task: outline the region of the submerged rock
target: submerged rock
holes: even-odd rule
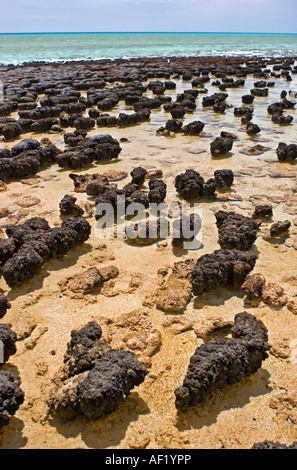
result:
[[[280,142],[276,151],[277,155],[279,161],[284,162],[290,162],[290,163],[295,161],[297,157],[297,145],[295,144],[291,144],[287,145],[287,144]]]
[[[230,151],[232,150],[233,143],[233,139],[227,138],[218,137],[212,142],[211,143],[210,148],[212,156],[216,157],[224,155]]]

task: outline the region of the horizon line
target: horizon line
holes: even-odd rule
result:
[[[0,35],[19,34],[259,34],[290,35],[297,35],[297,32],[262,32],[240,31],[32,31],[28,32],[0,32]]]

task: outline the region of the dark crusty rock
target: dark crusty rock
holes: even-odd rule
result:
[[[203,122],[199,121],[194,121],[184,126],[182,130],[184,134],[188,135],[192,135],[195,136],[200,134],[203,130],[205,125]]]
[[[36,149],[40,147],[40,144],[38,140],[34,139],[24,139],[12,147],[11,151],[11,155],[14,156],[15,156],[25,151],[32,150]]]
[[[181,131],[182,130],[183,122],[175,119],[168,119],[165,125],[165,129],[171,132],[172,132],[176,133]]]
[[[0,239],[0,273],[2,267],[5,263],[13,254],[16,250],[16,245],[14,240],[12,239],[6,238],[8,239]]]
[[[11,305],[8,300],[6,296],[2,293],[0,293],[0,318],[2,318],[5,314],[7,311],[7,310],[11,308]],[[1,324],[0,327],[1,329]]]
[[[191,358],[187,373],[182,385],[175,390],[176,402],[177,409],[183,412],[187,412],[189,408],[197,404],[203,403],[208,396],[216,390],[238,382],[254,373],[261,367],[262,363],[268,356],[267,351],[270,347],[268,341],[267,329],[263,323],[247,312],[236,314],[233,328],[231,329],[233,338],[229,339],[222,337],[217,337],[205,343],[201,346],[197,348],[194,354]]]
[[[185,199],[193,199],[201,196],[203,188],[204,180],[202,176],[196,171],[192,169],[188,169],[186,172],[176,176],[175,181],[175,187],[178,193]]]
[[[297,155],[297,144],[291,144],[287,145],[287,144],[280,142],[276,151],[277,155],[279,161],[286,162],[294,162],[295,159],[296,161]]]
[[[216,184],[215,179],[212,178],[205,182],[203,177],[196,171],[192,169],[188,169],[183,173],[176,176],[175,181],[175,187],[180,196],[187,200],[195,199],[201,197],[207,197],[214,196],[216,189]]]
[[[7,370],[1,370],[0,373],[0,428],[8,424],[9,422],[10,416],[14,415],[24,400],[24,394],[20,387],[20,380]]]
[[[282,444],[280,442],[276,441],[276,442],[265,440],[265,441],[257,443],[255,443],[252,447],[252,449],[256,450],[275,449],[297,449],[297,441],[292,441],[294,442],[290,445]]]
[[[220,189],[224,189],[230,187],[233,183],[234,179],[234,175],[232,170],[230,169],[223,169],[221,170],[215,170],[214,172],[214,176],[217,188]]]
[[[258,125],[251,122],[248,122],[247,124],[246,131],[248,135],[255,135],[261,132],[261,130],[259,126]]]
[[[73,196],[69,195],[65,195],[59,203],[60,213],[63,216],[68,216],[79,217],[83,215],[84,211],[81,207],[76,204],[75,203],[77,199]]]
[[[70,173],[69,176],[73,181],[75,191],[80,192],[86,192],[87,185],[92,182],[98,180],[103,181],[101,182],[107,184],[109,183],[107,178],[97,173],[93,174],[78,174]]]
[[[4,181],[12,179],[23,178],[30,175],[36,174],[41,166],[55,161],[57,156],[60,151],[53,145],[51,144],[44,147],[40,147],[28,150],[21,151],[14,156],[7,158],[0,158],[0,178]]]
[[[251,95],[243,95],[242,98],[242,102],[245,104],[252,104],[254,100],[254,96],[250,94]]]
[[[3,345],[3,355],[4,363],[8,361],[9,357],[15,354],[16,352],[16,348],[15,344],[17,339],[17,337],[15,333],[8,325],[4,324],[0,324],[0,343],[2,347]]]
[[[76,147],[71,147],[57,155],[57,162],[60,167],[66,167],[79,168],[92,163],[94,161],[103,161],[117,158],[121,151],[121,148],[118,141],[109,135],[97,135],[85,138],[79,141]]]
[[[68,377],[72,376],[93,368],[101,357],[111,349],[107,344],[100,340],[102,333],[100,326],[96,322],[92,321],[79,330],[71,330],[71,339],[67,346],[66,352],[64,356],[64,369]]]
[[[213,253],[204,255],[199,258],[192,272],[192,286],[193,294],[197,296],[207,292],[209,292],[219,286],[224,286],[237,287],[241,286],[250,272],[251,272],[255,265],[257,257],[254,253],[235,250],[220,249],[213,252]]]
[[[259,227],[258,223],[252,218],[231,212],[220,210],[215,214],[216,222],[219,232],[219,242],[221,247],[227,249],[249,250],[251,248],[257,237],[257,231]]]
[[[211,155],[215,157],[224,155],[230,151],[231,151],[233,144],[233,139],[218,137],[210,144]]]
[[[7,235],[15,242],[16,249],[3,265],[2,272],[4,279],[10,287],[19,286],[40,271],[45,261],[58,256],[64,255],[77,244],[81,244],[89,238],[91,230],[91,226],[87,220],[79,217],[71,217],[63,221],[61,227],[50,228],[46,220],[36,217],[27,221],[21,225],[9,227],[6,230]]]
[[[278,237],[287,234],[289,229],[291,225],[291,222],[288,220],[284,220],[286,221],[279,221],[272,224],[270,228],[270,233],[271,237]]]
[[[256,219],[270,219],[273,215],[273,210],[271,205],[269,204],[258,204],[260,205],[256,205],[253,213],[252,217]]]
[[[262,293],[266,283],[266,280],[264,276],[260,273],[256,273],[248,277],[244,283],[242,284],[242,288],[246,297],[247,300],[251,300],[256,299],[260,300],[262,296]]]
[[[141,167],[137,167],[133,169],[130,174],[132,177],[131,184],[134,184],[139,187],[143,185],[147,172],[147,170]]]
[[[159,179],[155,179],[155,178],[149,180],[149,193],[148,195],[150,204],[151,203],[157,203],[157,204],[161,203],[165,200],[166,196],[167,185],[161,180]]]
[[[96,322],[89,322],[86,326],[77,331],[73,330],[71,334],[71,340],[68,344],[66,353],[64,357],[64,374],[58,387],[53,392],[48,401],[50,410],[66,417],[83,414],[89,419],[95,420],[116,410],[126,399],[132,389],[142,383],[147,373],[145,365],[138,361],[134,353],[129,351],[111,349],[108,345],[101,341],[101,328]]]
[[[10,287],[12,287],[20,285],[29,279],[31,279],[40,270],[43,265],[43,259],[35,250],[33,246],[24,245],[19,251],[12,256],[4,265],[2,273],[5,280]]]
[[[93,420],[98,419],[103,415],[109,414],[117,409],[126,399],[132,389],[142,383],[147,373],[146,367],[138,361],[135,355],[131,351],[109,350],[97,363],[95,367],[91,370],[86,379],[79,383],[77,389],[80,408],[86,417]]]

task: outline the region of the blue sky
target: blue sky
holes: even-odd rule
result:
[[[297,0],[46,0],[16,0],[6,1],[2,0],[0,12],[0,32],[91,32],[130,31],[215,32],[254,32],[297,33]]]

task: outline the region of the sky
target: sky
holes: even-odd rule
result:
[[[260,32],[285,33],[297,33],[297,0],[46,0],[0,0],[0,33],[13,32],[137,32],[145,31],[152,32]]]

